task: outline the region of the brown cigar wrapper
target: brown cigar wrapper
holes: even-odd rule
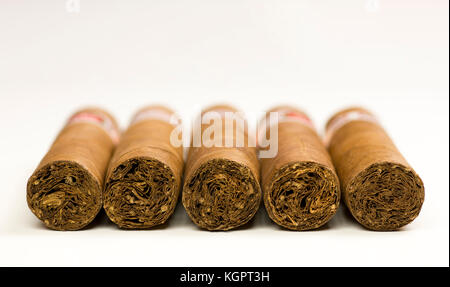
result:
[[[346,205],[355,219],[366,228],[373,230],[395,230],[413,221],[418,215],[424,200],[424,185],[420,178],[405,160],[387,134],[377,122],[370,120],[351,120],[333,131],[329,138],[328,147],[341,182],[341,188]],[[327,131],[333,130],[333,126],[339,119],[352,112],[360,113],[374,118],[370,112],[361,108],[351,108],[335,114],[327,124]]]
[[[330,158],[325,146],[312,126],[295,120],[299,117],[309,119],[305,114],[297,109],[288,106],[274,108],[267,113],[267,118],[270,112],[278,112],[280,119],[278,126],[278,154],[272,158],[261,158],[261,170],[264,204],[270,218],[279,225],[292,230],[308,230],[318,228],[327,223],[334,215],[338,208],[340,200],[339,182]],[[282,114],[288,115],[285,121],[281,118]],[[265,128],[269,133],[269,125]]]
[[[259,207],[261,199],[261,193],[259,183],[259,165],[256,148],[248,147],[248,135],[246,132],[244,136],[245,147],[204,147],[190,147],[186,164],[182,201],[187,212],[192,221],[200,227],[209,230],[229,230],[243,225],[252,219]],[[228,106],[216,106],[205,110],[203,114],[210,111],[226,110],[232,113],[238,110]],[[201,135],[211,125],[201,124]],[[235,140],[235,133],[233,133],[233,143]],[[221,127],[225,126],[224,119]],[[225,138],[224,131],[221,137]]]
[[[102,189],[107,166],[115,144],[113,139],[104,128],[96,124],[87,122],[74,122],[66,125],[56,138],[50,149],[27,182],[27,199],[28,205],[32,212],[50,228],[57,230],[77,230],[83,228],[95,218],[102,206]],[[105,111],[95,108],[82,110],[74,114],[88,113],[107,119],[118,135],[118,129],[115,120]]]
[[[121,228],[132,229],[139,229],[150,228],[165,223],[173,213],[177,203],[180,189],[183,169],[183,147],[174,147],[170,142],[170,136],[175,126],[163,119],[149,118],[132,123],[123,136],[111,160],[107,174],[104,195],[104,208],[109,218]],[[162,110],[170,114],[174,114],[170,109],[159,106],[154,106],[141,110],[145,112],[151,110]]]

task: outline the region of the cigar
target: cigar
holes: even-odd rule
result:
[[[73,115],[59,134],[49,150],[29,179],[27,185],[27,203],[32,212],[50,228],[56,230],[78,230],[86,226],[95,218],[102,206],[102,190],[106,171],[113,149],[119,138],[119,130],[116,122],[110,114],[98,108],[91,108],[81,110]]]
[[[261,197],[259,182],[259,165],[256,147],[251,145],[253,138],[249,137],[248,130],[245,120],[235,108],[228,106],[214,106],[202,112],[202,123],[193,129],[193,146],[189,150],[186,166],[182,198],[183,205],[192,221],[201,228],[209,230],[229,230],[243,225],[251,220],[259,208]],[[208,132],[215,127],[218,122],[223,128],[215,131],[213,138],[219,139],[219,144],[211,146],[207,139]],[[227,114],[237,116],[233,120],[226,120]],[[195,146],[197,136],[201,136],[201,142]],[[233,129],[224,129],[230,123]],[[214,118],[211,122],[205,121],[209,117]]]
[[[104,208],[108,217],[121,228],[128,229],[141,229],[150,228],[165,223],[173,213],[177,203],[181,184],[181,179],[183,168],[183,146],[174,146],[171,142],[171,133],[181,125],[181,121],[172,110],[162,106],[151,106],[141,110],[136,114],[117,147],[111,160],[107,173],[104,194]]]
[[[398,229],[414,220],[418,215],[424,200],[424,186],[421,179],[406,161],[372,113],[362,108],[349,108],[334,115],[328,122],[326,128],[326,142],[340,180],[344,201],[353,216],[360,224],[369,229],[385,231]]]
[[[291,230],[309,230],[318,228],[324,225],[333,217],[339,205],[340,197],[339,182],[330,157],[321,139],[318,135],[309,117],[301,111],[295,108],[287,106],[273,108],[267,113],[260,126],[265,133],[270,136],[271,127],[277,124],[278,140],[278,153],[273,157],[261,158],[261,173],[264,204],[270,218],[277,224]],[[270,112],[278,117],[276,122],[270,122]]]

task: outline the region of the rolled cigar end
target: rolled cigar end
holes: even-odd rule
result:
[[[108,217],[121,228],[128,229],[145,229],[164,224],[174,212],[179,196],[183,166],[182,146],[173,146],[170,140],[172,131],[180,126],[181,121],[171,109],[163,106],[148,106],[137,112],[128,128],[124,133],[120,142],[111,160],[107,175],[103,198],[103,205]]]
[[[58,136],[50,149],[28,181],[27,186],[27,202],[30,209],[48,228],[56,230],[77,230],[83,228],[93,220],[102,207],[102,188],[104,174],[113,148],[118,139],[119,133],[117,125],[113,117],[103,110],[96,108],[90,108],[79,111],[73,115]]]
[[[200,227],[209,230],[229,230],[245,224],[253,218],[259,206],[261,199],[261,195],[259,185],[248,166],[223,158],[209,160],[201,165],[190,178],[188,178],[184,186],[182,200],[184,206],[192,221]]]
[[[104,198],[104,208],[109,218],[120,227],[129,229],[144,228],[148,228],[165,223],[174,211],[177,201],[179,188],[172,170],[165,164],[157,159],[142,157],[134,157],[123,162],[113,170],[106,184],[106,192]]]
[[[268,111],[265,117],[266,122],[270,113],[277,113],[278,121],[278,154],[272,158],[261,158],[261,168],[264,196],[264,203],[269,216],[274,222],[283,227],[292,230],[309,230],[318,228],[326,224],[335,214],[339,206],[340,198],[340,191],[339,182],[329,155],[307,114],[291,106],[279,106]],[[269,128],[275,123],[267,124],[262,125],[269,134]]]
[[[286,165],[278,170],[273,177],[270,185],[264,195],[265,206],[270,218],[278,224],[286,228],[293,230],[307,230],[319,228],[329,221],[334,215],[338,209],[340,197],[338,181],[334,172],[325,166],[314,162],[295,162]]]
[[[230,230],[248,223],[254,216],[259,208],[262,196],[259,181],[259,164],[256,149],[249,144],[250,138],[246,129],[247,123],[242,114],[236,109],[227,105],[216,105],[202,111],[201,117],[202,121],[208,113],[213,112],[220,116],[222,126],[220,132],[222,133],[221,144],[217,146],[208,147],[203,144],[197,147],[190,148],[186,166],[185,178],[182,197],[183,204],[190,218],[197,226],[211,231],[216,230]],[[233,113],[238,118],[232,119],[233,127],[237,129],[229,135],[225,130],[227,113]],[[203,122],[200,126],[193,129],[201,135],[203,140],[204,132],[214,125]],[[237,148],[237,131],[242,132],[243,145]],[[226,139],[234,141],[231,146],[225,147]]]
[[[77,230],[82,228],[92,221],[101,208],[102,203],[101,196],[101,188],[89,172],[80,165],[75,162],[67,161],[53,162],[37,170],[30,178],[27,185],[27,199],[29,207],[36,216],[45,223],[47,227],[57,230]]]
[[[383,162],[374,164],[359,173],[350,183],[347,188],[347,203],[351,212],[357,221],[367,228],[374,230],[395,230],[410,223],[419,215],[424,199],[424,187],[422,181],[416,173],[410,168],[401,164],[390,162]]]
[[[354,217],[360,224],[369,229],[383,231],[396,230],[412,222],[418,215],[424,200],[424,185],[421,179],[409,165],[397,149],[389,137],[377,121],[373,114],[362,108],[350,108],[337,113],[327,124],[327,130],[326,141],[331,154],[342,185],[342,191],[346,205]]]

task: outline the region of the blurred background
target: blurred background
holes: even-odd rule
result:
[[[350,0],[342,1],[320,0],[231,0],[225,1],[187,0],[120,1],[116,0],[1,0],[0,5],[0,129],[2,133],[0,144],[0,174],[2,185],[0,208],[0,235],[1,265],[51,264],[56,258],[50,256],[42,262],[29,240],[36,240],[49,248],[58,248],[58,259],[61,264],[89,264],[171,265],[232,265],[234,258],[241,258],[237,265],[352,265],[448,265],[449,117],[449,2],[444,0]],[[204,107],[216,103],[230,103],[246,113],[250,122],[256,122],[264,111],[278,104],[293,104],[308,113],[321,133],[328,118],[335,112],[350,105],[362,105],[375,113],[406,158],[425,182],[426,198],[422,213],[404,232],[384,234],[365,231],[340,214],[323,233],[282,233],[262,214],[253,227],[243,232],[210,234],[196,230],[180,209],[175,217],[173,227],[148,233],[124,233],[106,225],[88,230],[95,238],[85,233],[56,233],[45,230],[27,208],[25,198],[26,181],[71,113],[84,106],[98,105],[110,111],[125,129],[137,109],[149,104],[164,104],[176,110],[187,123]],[[104,238],[111,238],[112,233],[122,243],[154,240],[147,259],[132,256],[138,247],[120,259],[109,258]],[[192,251],[174,248],[179,261],[149,259],[162,252],[155,249],[161,242],[171,243],[171,233],[191,235],[185,243],[194,246]],[[318,244],[324,248],[316,259],[304,259],[314,251],[289,251],[300,256],[279,259],[278,253],[291,244]],[[103,255],[92,259],[80,246],[77,254],[62,247],[63,243],[72,240],[93,245]],[[222,259],[207,259],[208,252],[193,252],[197,244],[206,251],[216,250]],[[264,246],[274,246],[263,259],[259,254]],[[327,254],[335,254],[334,259],[319,260]],[[347,252],[345,258],[339,257],[339,247]],[[214,249],[217,244],[227,246],[221,252]],[[17,251],[14,246],[28,246]],[[255,245],[257,234],[262,241]],[[362,249],[370,243],[376,247]],[[415,256],[408,255],[413,249]]]

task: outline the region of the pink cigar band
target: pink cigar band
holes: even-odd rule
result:
[[[82,111],[73,115],[67,122],[67,126],[78,123],[88,123],[96,125],[103,129],[108,135],[111,139],[114,144],[118,144],[120,137],[120,133],[116,125],[110,117],[105,114],[101,113],[97,113],[93,111]]]
[[[162,108],[154,107],[150,107],[150,108],[142,110],[135,115],[131,122],[131,125],[133,125],[146,120],[157,120],[165,122],[170,124],[176,127],[180,126],[182,122],[180,117],[175,113]]]
[[[341,128],[347,124],[354,121],[362,121],[375,123],[379,123],[375,116],[367,112],[359,110],[350,110],[352,111],[345,112],[337,116],[328,124],[324,138],[324,142],[327,147],[329,146],[331,140],[336,132]]]
[[[259,143],[267,131],[267,129],[273,125],[282,123],[291,122],[298,123],[314,130],[315,130],[313,123],[310,118],[303,113],[297,111],[292,109],[286,108],[282,108],[271,112],[264,117],[260,122],[258,130],[258,134],[257,139]],[[270,113],[277,113],[277,122],[270,122]]]

